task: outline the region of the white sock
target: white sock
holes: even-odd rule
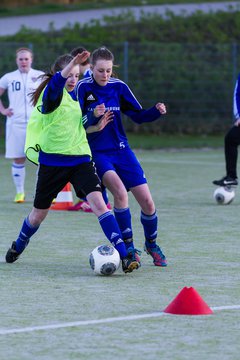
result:
[[[12,163],[12,175],[13,181],[15,185],[16,189],[16,193],[24,193],[25,174],[25,166],[24,164],[20,164]]]

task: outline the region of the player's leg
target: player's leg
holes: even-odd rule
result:
[[[113,196],[114,200],[114,214],[120,228],[122,235],[124,241],[129,254],[134,258],[140,263],[140,258],[139,256],[141,252],[134,247],[132,226],[131,217],[131,213],[128,204],[128,194],[126,189],[122,181],[116,172],[112,170],[110,170],[104,173],[103,182],[105,186],[109,189]]]
[[[120,161],[125,161],[125,151],[123,155],[117,154],[118,155],[113,154],[109,155],[103,154],[94,154],[94,162],[96,166],[98,175],[102,181],[103,186],[104,186],[112,193],[114,200],[114,214],[119,226],[124,240],[128,249],[134,249],[132,230],[131,217],[130,211],[128,205],[128,196],[126,188],[122,181],[120,176],[116,171],[116,165]],[[137,260],[140,260],[139,256]]]
[[[224,141],[225,164],[226,168],[226,176],[218,180],[214,180],[212,184],[219,186],[234,186],[238,185],[237,168],[238,151],[238,147],[240,144],[240,127],[238,126],[233,126],[227,133],[225,136]]]
[[[47,216],[48,210],[37,209],[33,207],[32,211],[30,213],[24,220],[19,234],[17,240],[13,242],[11,248],[7,251],[6,258],[6,262],[11,263],[15,262],[24,250],[28,244],[32,235],[34,235],[38,229],[41,223],[45,218]]]
[[[154,203],[147,183],[139,185],[130,189],[139,204],[141,208],[141,215],[140,219],[144,230],[145,240],[145,251],[152,256],[153,260],[155,266],[167,266],[167,260],[160,247],[157,243],[158,227],[158,219]]]
[[[130,272],[139,267],[139,265],[137,261],[129,258],[127,252],[125,244],[122,239],[122,235],[117,222],[115,218],[111,212],[107,207],[103,199],[102,194],[100,182],[93,164],[89,163],[78,167],[75,172],[71,179],[74,188],[77,196],[80,197],[84,194],[86,197],[93,211],[98,218],[99,223],[104,233],[107,238],[118,251],[120,255],[122,262],[124,272]]]
[[[25,193],[24,189],[26,172],[25,167],[25,156],[24,149],[26,133],[26,124],[17,124],[7,121],[6,128],[6,150],[5,157],[11,159],[12,159],[11,173],[13,182],[15,186],[16,190],[16,195],[13,202],[20,203],[24,202],[25,198]]]
[[[124,242],[122,239],[122,235],[120,229],[116,220],[112,213],[108,209],[104,201],[101,193],[97,192],[92,192],[87,195],[87,199],[93,211],[98,218],[99,223],[104,233],[107,238],[118,251],[120,255],[122,262],[122,268],[125,273],[131,272],[135,269],[138,269],[140,265],[136,258],[131,255],[127,250]]]
[[[157,237],[157,232],[158,220],[156,212],[155,207],[150,191],[148,187],[146,178],[143,170],[138,160],[135,155],[131,149],[127,149],[125,152],[124,157],[122,157],[119,166],[118,172],[121,172],[121,178],[126,188],[131,190],[133,194],[139,204],[141,208],[141,222],[143,226],[145,238],[145,250],[152,256],[154,264],[157,266],[167,266],[166,258],[156,241]]]
[[[67,176],[62,167],[57,167],[40,165],[38,172],[37,177],[36,191],[34,201],[33,208],[28,216],[24,220],[19,234],[16,241],[13,242],[11,247],[8,251],[6,255],[6,262],[11,263],[15,262],[27,246],[29,242],[31,237],[35,234],[38,229],[40,225],[47,215],[52,202],[52,201],[62,189],[68,181]]]
[[[24,192],[25,178],[26,173],[25,164],[25,158],[14,158],[12,164],[11,169],[12,177],[16,190],[16,195],[14,199],[15,204],[16,203],[23,203],[25,200],[25,190]]]
[[[78,197],[80,198],[85,195],[90,205],[92,210],[97,217],[100,224],[104,233],[110,242],[113,243],[116,248],[119,252],[121,257],[124,258],[126,255],[126,248],[122,240],[122,235],[118,225],[114,217],[107,207],[103,199],[102,195],[102,191],[99,179],[96,173],[96,169],[92,163],[87,163],[85,164],[81,164],[76,170],[71,179],[73,186]]]
[[[238,151],[238,147],[240,143],[240,127],[238,126],[233,126],[226,135],[225,138],[224,143],[225,141],[225,148],[224,146],[225,151],[226,169],[227,176],[231,177],[233,179],[237,179],[237,167]]]

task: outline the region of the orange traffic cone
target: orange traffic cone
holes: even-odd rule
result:
[[[73,198],[71,188],[71,184],[69,183],[67,183],[60,193],[59,192],[54,202],[50,208],[52,210],[69,210],[67,209],[71,206],[73,206]]]
[[[174,314],[179,315],[208,315],[214,313],[193,287],[184,287],[176,297],[167,307],[164,311],[166,313]]]

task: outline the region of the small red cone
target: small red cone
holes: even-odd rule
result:
[[[54,202],[50,208],[52,210],[68,210],[69,206],[73,206],[73,198],[71,188],[71,184],[69,183],[67,183],[60,193],[58,193],[57,197]]]
[[[207,304],[193,287],[184,287],[172,302],[168,305],[164,311],[166,313],[174,314],[179,315],[208,315],[213,314],[213,312]]]

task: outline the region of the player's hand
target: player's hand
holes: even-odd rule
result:
[[[75,65],[85,63],[88,58],[89,58],[90,54],[91,53],[87,51],[83,51],[81,54],[77,54],[72,61],[73,61]]]
[[[99,131],[103,130],[108,123],[112,121],[113,121],[113,112],[111,112],[110,110],[106,112],[105,113],[102,117],[98,122],[96,125],[97,131]]]
[[[10,117],[14,114],[13,109],[9,108],[7,108],[3,110],[2,113],[4,115],[8,117]]]
[[[88,134],[91,133],[97,132],[103,130],[109,122],[113,121],[113,118],[114,116],[112,111],[108,110],[101,118],[97,123],[96,125],[92,125],[87,128],[86,131]]]
[[[166,107],[164,103],[158,103],[155,105],[158,111],[162,114],[166,114],[167,110],[166,111]]]
[[[96,108],[94,110],[94,115],[95,117],[99,117],[103,115],[104,115],[105,111],[106,111],[105,104],[103,103],[101,104],[96,106]]]

